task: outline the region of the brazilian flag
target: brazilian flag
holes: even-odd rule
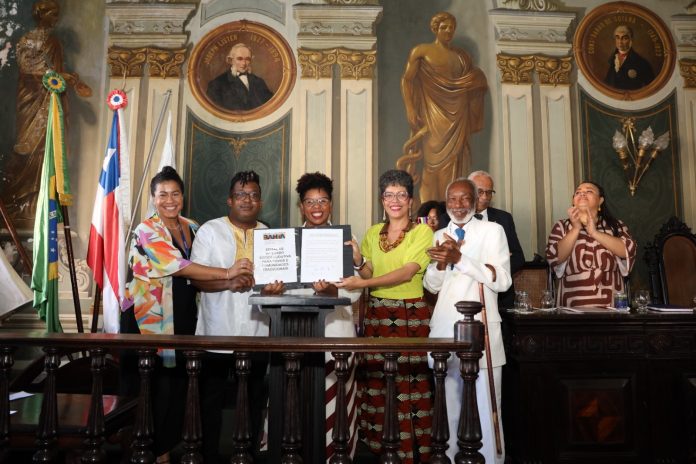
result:
[[[55,71],[48,71],[43,78],[44,87],[51,93],[49,104],[44,156],[34,229],[34,237],[33,256],[34,262],[31,286],[34,292],[33,306],[37,309],[41,319],[46,321],[47,332],[62,332],[59,316],[58,277],[58,259],[57,224],[63,220],[58,205],[70,205],[72,200],[68,175],[64,136],[63,112],[59,95],[67,88],[64,79]]]

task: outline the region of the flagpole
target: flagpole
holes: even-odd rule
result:
[[[134,204],[134,206],[130,222],[128,226],[128,231],[125,237],[126,242],[128,242],[133,226],[144,186],[147,174],[152,160],[162,123],[163,123],[164,115],[168,107],[172,92],[171,89],[165,92],[165,98],[152,139],[147,159],[142,175],[137,195]]]
[[[10,234],[14,243],[17,248],[20,257],[27,271],[31,275],[33,271],[32,267],[32,263],[27,254],[25,249],[20,240],[17,234],[16,230],[9,214],[2,199],[0,199],[0,213],[2,216]]]
[[[99,309],[101,302],[101,290],[99,286],[95,284],[95,293],[93,302],[92,319],[91,329],[91,333],[97,333],[98,329]]]
[[[70,276],[73,299],[78,333],[83,333],[84,331],[78,288],[77,287],[77,282],[75,266],[73,256],[73,252],[68,213],[68,209],[67,205],[61,205],[61,208],[63,217],[64,233],[66,241],[66,248],[68,256],[68,265]]]

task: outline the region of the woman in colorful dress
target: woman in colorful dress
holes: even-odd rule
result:
[[[634,264],[637,245],[623,222],[613,217],[607,207],[603,188],[594,182],[584,181],[577,187],[573,197],[572,205],[568,210],[568,218],[557,222],[550,233],[546,250],[547,261],[560,281],[557,298],[558,306],[583,307],[612,307],[614,291],[625,291],[623,278],[629,274]]]
[[[380,195],[385,213],[385,222],[374,225],[367,232],[361,244],[362,259],[358,267],[359,276],[345,278],[336,286],[348,289],[370,288],[370,302],[364,323],[364,337],[428,337],[431,311],[423,296],[422,276],[430,260],[426,251],[432,244],[434,232],[425,224],[414,224],[411,220],[411,208],[413,201],[413,180],[406,171],[390,170],[380,176],[379,183]],[[402,352],[398,362],[397,382],[400,447],[399,454],[404,464],[428,462],[430,453],[432,418],[431,374],[425,352]],[[359,390],[359,424],[369,447],[375,453],[381,453],[385,401],[384,358],[381,353],[368,353],[365,357],[366,384]]]
[[[129,257],[129,264],[132,275],[126,288],[127,308],[121,313],[121,333],[162,334],[194,334],[196,325],[196,289],[188,280],[226,280],[233,289],[237,276],[251,274],[250,263],[243,264],[238,262],[229,269],[204,266],[189,261],[191,246],[198,226],[195,222],[180,215],[183,206],[184,186],[182,179],[173,168],[166,166],[151,180],[150,189],[156,213],[138,225],[132,233]],[[181,441],[187,381],[184,359],[172,350],[160,350],[153,377],[153,397],[154,441],[153,448],[159,464],[169,462],[169,451]],[[124,375],[127,388],[137,382],[137,371],[133,373],[133,366],[126,365]]]

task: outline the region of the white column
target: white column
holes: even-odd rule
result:
[[[503,146],[505,179],[509,179],[505,193],[505,203],[509,212],[513,215],[518,236],[525,255],[531,257],[537,249],[537,206],[535,186],[536,182],[534,139],[534,126],[532,84],[517,85],[503,84],[501,90],[501,94],[503,126]]]
[[[696,15],[675,15],[671,23],[677,47],[678,64],[683,81],[683,88],[677,90],[684,111],[680,113],[680,131],[682,135],[679,145],[680,149],[679,154],[682,198],[684,215],[683,222],[692,228],[696,228],[696,184],[694,180],[696,176]]]
[[[319,170],[334,178],[334,223],[351,224],[354,235],[360,239],[373,220],[373,197],[375,178],[373,170],[375,151],[374,130],[377,98],[375,88],[376,43],[375,26],[383,9],[377,5],[353,5],[295,4],[293,8],[293,15],[299,26],[298,39],[298,51],[301,76],[298,87],[299,101],[294,133],[291,172],[294,180],[304,173]]]

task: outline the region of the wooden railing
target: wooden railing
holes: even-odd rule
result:
[[[253,462],[251,447],[246,380],[250,367],[249,354],[256,351],[283,353],[287,389],[282,415],[284,422],[281,449],[284,463],[300,463],[301,436],[298,432],[301,400],[298,379],[302,353],[331,352],[334,357],[338,391],[344,391],[349,372],[348,360],[351,353],[383,352],[386,389],[385,420],[381,463],[394,464],[400,463],[397,406],[396,377],[399,353],[405,351],[429,352],[433,359],[434,401],[431,463],[449,463],[445,453],[449,436],[444,384],[447,373],[447,360],[453,351],[460,360],[460,370],[464,384],[461,410],[457,433],[459,450],[455,462],[484,463],[479,451],[482,437],[478,413],[475,386],[483,345],[483,325],[473,318],[480,309],[480,304],[457,303],[464,319],[454,326],[456,340],[435,338],[359,338],[239,337],[85,334],[47,334],[43,332],[0,332],[0,453],[8,453],[13,432],[10,425],[9,380],[14,361],[13,353],[17,347],[41,346],[46,354],[44,390],[40,418],[36,434],[34,462],[52,462],[56,456],[60,428],[58,423],[56,377],[59,354],[68,350],[87,350],[91,356],[92,385],[89,412],[81,456],[82,463],[99,463],[107,460],[103,449],[105,429],[102,378],[106,353],[129,349],[136,350],[139,358],[140,388],[133,430],[131,463],[153,463],[155,458],[151,450],[153,431],[152,405],[150,395],[151,379],[158,347],[181,350],[185,356],[188,379],[187,403],[182,436],[185,450],[181,463],[202,463],[200,452],[202,437],[198,382],[202,364],[201,358],[205,350],[235,350],[237,382],[236,411],[247,411],[235,415],[232,433],[232,464],[244,464]],[[331,460],[333,464],[352,463],[348,450],[349,428],[345,395],[337,394],[336,399],[336,419],[333,435],[335,454]]]

